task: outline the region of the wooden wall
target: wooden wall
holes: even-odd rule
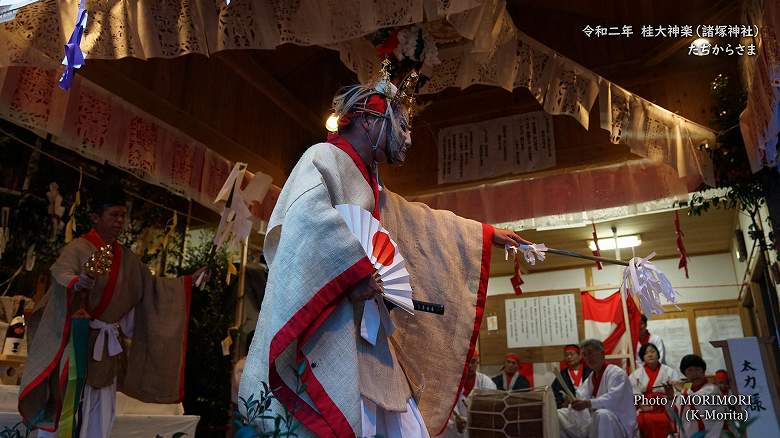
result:
[[[512,349],[507,348],[505,300],[518,298],[513,294],[489,296],[485,309],[485,316],[480,330],[479,343],[481,362],[483,366],[499,365],[503,363],[504,355],[509,352],[517,353],[523,361],[538,363],[543,362],[558,362],[563,360],[563,346],[553,346]],[[693,349],[692,353],[701,355],[698,334],[696,330],[696,318],[704,316],[725,315],[735,314],[740,315],[744,336],[754,336],[754,330],[749,310],[741,306],[739,300],[721,300],[677,305],[677,307],[669,305],[664,306],[665,313],[661,315],[655,315],[652,319],[671,319],[688,318]],[[562,294],[575,294],[579,335],[580,340],[584,339],[584,326],[582,312],[582,306],[579,290],[565,290],[561,291],[535,292],[528,295],[538,296]],[[498,331],[487,332],[487,318],[493,315],[498,317]]]
[[[699,337],[696,327],[696,318],[706,316],[729,315],[739,315],[742,323],[743,332],[745,337],[754,336],[754,330],[751,318],[748,309],[742,306],[738,300],[723,300],[719,301],[713,301],[683,304],[678,304],[679,310],[670,305],[664,306],[665,314],[652,316],[655,320],[687,318],[690,328],[694,354],[701,355],[701,351],[699,343]]]
[[[494,295],[489,297],[486,303],[484,316],[479,337],[480,362],[485,365],[498,364],[503,363],[505,354],[510,352],[518,354],[523,362],[556,362],[562,360],[562,346],[550,346],[507,349],[507,337],[505,301],[518,298],[514,293],[504,295]],[[584,326],[580,291],[576,289],[564,290],[541,292],[536,292],[526,295],[535,297],[555,295],[574,294],[578,325],[578,338],[584,338]],[[496,316],[498,320],[498,331],[487,331],[487,319],[491,316]]]

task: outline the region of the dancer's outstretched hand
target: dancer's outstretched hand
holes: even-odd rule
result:
[[[514,246],[525,245],[531,245],[532,243],[524,239],[512,230],[507,229],[495,228],[494,230],[493,241],[494,245],[502,248],[506,245]]]

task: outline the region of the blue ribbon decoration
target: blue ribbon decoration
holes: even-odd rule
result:
[[[81,50],[80,45],[86,26],[88,14],[85,8],[85,0],[80,0],[75,26],[68,42],[65,46],[65,55],[62,64],[66,67],[59,81],[59,86],[64,90],[70,90],[75,75],[75,69],[81,67],[85,62],[85,58],[84,54]]]

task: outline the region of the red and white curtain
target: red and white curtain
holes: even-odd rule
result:
[[[628,318],[628,326],[627,328],[621,302],[621,293],[618,291],[607,297],[602,299],[597,298],[586,292],[581,293],[582,307],[586,339],[598,339],[604,343],[606,355],[615,355],[619,354],[631,355],[631,345],[637,345],[641,318],[641,313],[631,297],[627,300]],[[625,362],[617,362],[625,366]]]

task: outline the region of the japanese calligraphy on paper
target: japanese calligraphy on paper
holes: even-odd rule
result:
[[[733,369],[734,382],[733,386],[741,395],[747,395],[751,397],[750,405],[743,407],[748,410],[750,420],[755,419],[749,428],[750,437],[761,437],[780,436],[780,427],[776,418],[773,399],[770,390],[764,363],[758,342],[755,337],[728,339],[729,352]]]
[[[659,336],[664,342],[665,353],[664,354],[664,363],[675,368],[684,356],[694,351],[692,341],[690,326],[687,318],[662,319],[664,320],[654,319],[648,321],[648,330],[652,333]],[[718,369],[705,356],[705,360],[708,365],[708,369],[714,371]],[[700,342],[703,353],[704,351],[704,345]]]
[[[563,345],[567,344],[578,343],[579,338],[574,294],[562,294],[560,295],[518,298],[505,301],[506,313],[507,348],[516,348]]]
[[[724,340],[743,337],[743,331],[740,315],[724,315],[702,316],[696,318],[696,325],[700,348],[702,357],[708,365],[707,369],[713,371],[726,368],[726,365],[722,349],[711,346],[710,341]]]
[[[517,174],[554,167],[556,161],[552,116],[544,112],[533,112],[476,123],[443,128],[438,133],[438,184],[469,181],[510,174]]]

